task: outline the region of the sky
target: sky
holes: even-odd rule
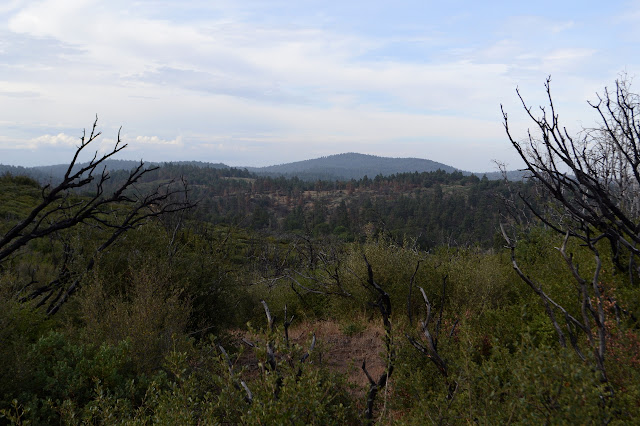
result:
[[[121,140],[129,145],[117,158],[153,161],[197,160],[239,166],[267,166],[352,151],[380,156],[425,158],[470,171],[493,171],[497,160],[512,169],[522,166],[505,133],[500,106],[504,107],[517,138],[525,138],[529,123],[515,91],[517,87],[527,103],[535,107],[545,102],[544,81],[550,75],[555,106],[564,124],[574,133],[597,124],[597,117],[587,103],[625,74],[630,80],[640,72],[640,1],[488,1],[466,0],[435,1],[319,0],[1,0],[0,5],[0,164],[28,166],[69,163],[85,129],[89,131],[97,115],[101,136],[86,155],[113,149],[120,127]]]

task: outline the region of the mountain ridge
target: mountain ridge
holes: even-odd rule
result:
[[[227,168],[244,169],[257,175],[289,178],[296,177],[302,180],[343,180],[360,179],[365,176],[372,178],[378,175],[387,176],[400,173],[433,172],[440,170],[449,173],[459,172],[465,175],[487,176],[490,180],[500,179],[504,177],[499,171],[489,172],[469,172],[432,160],[413,157],[387,157],[349,152],[311,159],[260,167],[232,167],[222,163],[211,163],[199,161],[183,161],[145,162],[150,166],[160,166],[164,164],[174,164],[187,165],[203,168]],[[49,180],[61,178],[68,169],[68,164],[30,167],[0,165],[0,173],[26,174],[42,182]],[[108,159],[104,164],[108,170],[126,170],[134,168],[140,164],[140,160],[116,160]],[[525,174],[521,171],[508,171],[509,180],[520,180]],[[88,163],[76,164],[77,168]]]
[[[321,179],[342,180],[359,179],[365,176],[372,177],[379,175],[387,176],[392,174],[412,172],[428,172],[440,170],[451,173],[459,170],[451,166],[426,159],[412,158],[393,158],[350,152],[348,153],[336,154],[317,158],[270,166],[260,167],[247,167],[248,170],[259,175],[275,175],[289,177],[296,176],[304,180]]]

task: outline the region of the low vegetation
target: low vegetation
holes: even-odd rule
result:
[[[93,169],[72,179],[56,199],[52,189],[24,176],[0,176],[0,253],[0,324],[0,422],[12,424],[367,424],[635,423],[640,415],[640,335],[637,319],[640,305],[635,234],[624,233],[640,220],[626,192],[578,178],[578,166],[571,197],[547,197],[534,182],[509,183],[441,172],[404,174],[340,182],[304,182],[294,178],[267,178],[232,169],[206,169],[185,165],[169,165],[142,173],[133,186],[125,183],[137,174],[118,172],[91,178]],[[533,157],[529,171],[555,186],[567,179]],[[591,216],[571,215],[571,206],[584,201],[595,189],[608,191],[609,202],[598,206],[599,195],[576,211],[591,209]],[[97,200],[107,200],[80,220],[68,222]],[[32,235],[10,252],[10,241]],[[144,193],[161,195],[147,205]],[[55,226],[55,230],[42,235],[33,232]],[[14,231],[27,218],[23,233]]]

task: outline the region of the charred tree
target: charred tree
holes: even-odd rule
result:
[[[439,312],[433,333],[429,328],[433,318],[432,311],[432,306],[423,288],[418,287],[422,295],[425,305],[426,311],[426,318],[420,323],[423,339],[417,339],[407,334],[406,336],[408,340],[416,349],[430,360],[436,367],[444,380],[448,390],[447,396],[449,400],[453,399],[458,387],[458,383],[450,378],[448,363],[440,354],[438,348],[439,337],[442,320],[443,310],[446,291],[447,275],[443,279],[443,287]],[[453,336],[457,322],[457,320],[452,327],[448,337]]]
[[[501,225],[502,234],[510,250],[513,268],[524,282],[538,295],[562,345],[567,346],[567,339],[580,358],[586,359],[579,346],[579,333],[585,336],[602,379],[606,383],[605,353],[607,336],[605,302],[612,302],[616,312],[623,311],[615,300],[606,299],[600,276],[602,271],[601,241],[608,241],[615,269],[627,273],[632,286],[640,273],[636,259],[640,251],[640,96],[631,92],[629,82],[624,78],[618,81],[613,92],[606,89],[591,106],[599,117],[599,127],[587,129],[574,136],[561,124],[552,96],[549,77],[545,83],[548,105],[540,108],[540,114],[536,115],[516,90],[527,116],[534,122],[534,131],[529,130],[525,141],[520,141],[514,137],[510,128],[507,113],[503,111],[504,126],[509,140],[525,164],[526,171],[544,194],[553,201],[543,209],[537,208],[523,199],[535,216],[548,228],[564,236],[563,244],[557,248],[574,279],[577,297],[574,306],[562,306],[543,290],[543,286],[520,270],[515,254],[516,238],[508,236],[505,227]],[[587,249],[593,254],[593,271],[588,278],[580,269],[567,249],[571,239]]]
[[[129,172],[128,176],[111,191],[107,192],[105,188],[111,177],[104,163],[128,145],[122,143],[119,131],[115,146],[105,154],[99,156],[97,150],[88,163],[79,164],[78,159],[101,134],[97,129],[97,117],[88,136],[85,131],[60,183],[45,185],[41,191],[41,200],[24,219],[18,222],[0,238],[0,265],[19,253],[30,241],[58,234],[81,224],[104,230],[106,235],[86,264],[84,273],[93,270],[96,255],[104,251],[120,238],[123,234],[144,224],[149,220],[170,213],[191,209],[195,204],[189,201],[186,182],[182,180],[161,184],[149,193],[141,193],[135,189],[142,177],[158,167],[146,167],[143,161]],[[48,303],[46,310],[48,315],[55,314],[60,308],[79,287],[83,274],[71,274],[66,266],[73,248],[65,245],[64,262],[57,277],[47,284],[31,290],[24,288],[20,297],[24,301],[42,298],[37,305],[42,306]],[[80,191],[90,195],[78,195]]]
[[[362,369],[368,379],[370,384],[367,396],[367,405],[365,411],[365,421],[370,424],[373,420],[374,405],[378,392],[385,387],[394,370],[395,364],[395,350],[393,346],[392,333],[392,328],[390,319],[391,315],[391,302],[389,294],[375,281],[372,267],[367,258],[363,255],[367,268],[367,285],[378,296],[376,302],[372,305],[378,308],[382,317],[385,333],[384,340],[387,364],[385,369],[377,380],[371,376],[366,367],[366,360],[363,360]]]

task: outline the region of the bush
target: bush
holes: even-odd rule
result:
[[[176,349],[176,345],[184,347],[186,343],[184,334],[189,317],[189,304],[181,298],[180,289],[173,286],[169,279],[167,270],[161,265],[146,264],[135,270],[129,269],[128,290],[124,293],[114,293],[99,275],[95,276],[95,281],[85,287],[79,297],[79,312],[83,325],[82,334],[87,341],[97,345],[103,342],[113,344],[125,340],[130,341],[130,354],[139,372],[150,373],[161,367],[165,355]]]
[[[114,345],[103,344],[99,346],[88,344],[74,343],[66,336],[59,332],[50,332],[38,340],[24,355],[25,369],[21,371],[18,384],[14,388],[8,399],[15,399],[23,408],[25,417],[34,424],[49,424],[60,423],[63,418],[71,410],[80,417],[87,415],[95,396],[94,389],[98,386],[116,397],[127,401],[130,406],[136,406],[141,400],[147,385],[145,377],[133,368],[129,352],[129,344],[126,340]],[[4,401],[5,415],[11,413],[10,403]],[[16,403],[12,403],[14,412],[17,407]]]

